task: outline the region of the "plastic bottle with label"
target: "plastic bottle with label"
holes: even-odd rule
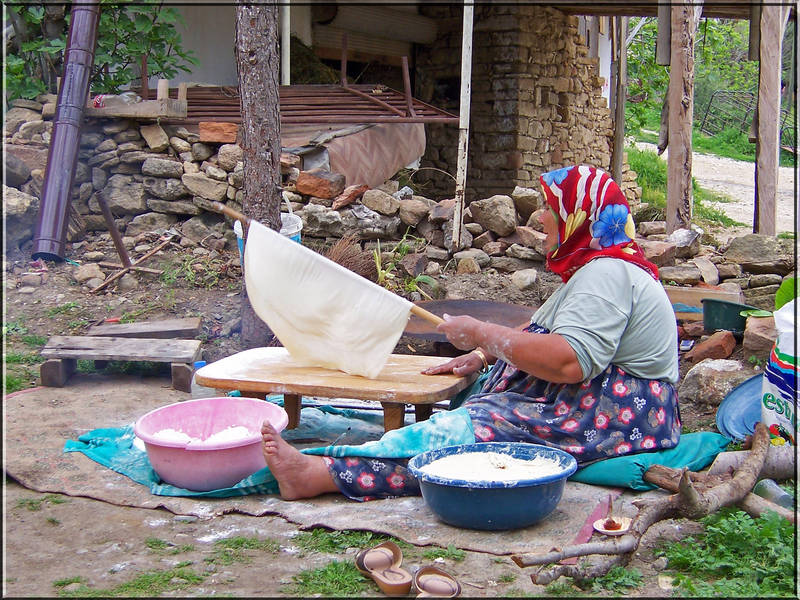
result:
[[[753,493],[762,497],[778,505],[794,511],[795,501],[794,497],[783,489],[773,479],[762,479],[756,483],[753,489]]]
[[[207,364],[206,361],[197,361],[193,364],[195,372],[192,377],[191,388],[191,394],[192,398],[200,398],[217,397],[218,395],[216,389],[200,385],[196,380],[196,371]]]

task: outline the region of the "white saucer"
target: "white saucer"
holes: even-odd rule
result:
[[[593,525],[595,530],[605,535],[614,536],[624,535],[629,530],[631,523],[631,519],[627,517],[615,517],[614,520],[621,524],[621,528],[613,530],[607,529],[603,526],[607,518],[602,518],[595,521]]]

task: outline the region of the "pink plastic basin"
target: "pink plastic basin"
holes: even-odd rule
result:
[[[282,431],[288,423],[288,416],[283,408],[264,400],[242,397],[217,397],[191,400],[168,405],[149,412],[138,419],[134,427],[135,434],[144,442],[151,466],[164,482],[182,488],[195,491],[206,491],[230,487],[266,466],[261,447],[261,424],[268,420],[277,431]],[[250,431],[247,437],[215,443],[198,443],[166,440],[153,436],[162,430],[173,429],[204,441],[214,434],[235,426],[244,426]]]

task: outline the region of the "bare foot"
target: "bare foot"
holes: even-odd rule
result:
[[[328,492],[334,492],[338,490],[322,457],[302,454],[295,448],[285,441],[269,422],[265,421],[261,429],[263,444],[263,453],[268,467],[278,482],[281,497],[286,500],[292,500],[312,497]]]

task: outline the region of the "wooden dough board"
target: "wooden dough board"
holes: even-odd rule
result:
[[[466,377],[451,375],[421,375],[420,370],[446,362],[442,357],[392,354],[377,378],[371,379],[325,368],[299,366],[283,347],[267,347],[246,350],[202,367],[195,374],[196,381],[202,385],[223,390],[240,390],[244,395],[277,393],[284,394],[284,403],[290,418],[290,428],[299,422],[299,400],[301,395],[329,398],[344,398],[379,401],[384,405],[385,429],[396,428],[398,410],[404,413],[404,403],[425,407],[418,412],[418,417],[430,414],[431,405],[439,401],[449,399],[475,381],[477,374]]]

